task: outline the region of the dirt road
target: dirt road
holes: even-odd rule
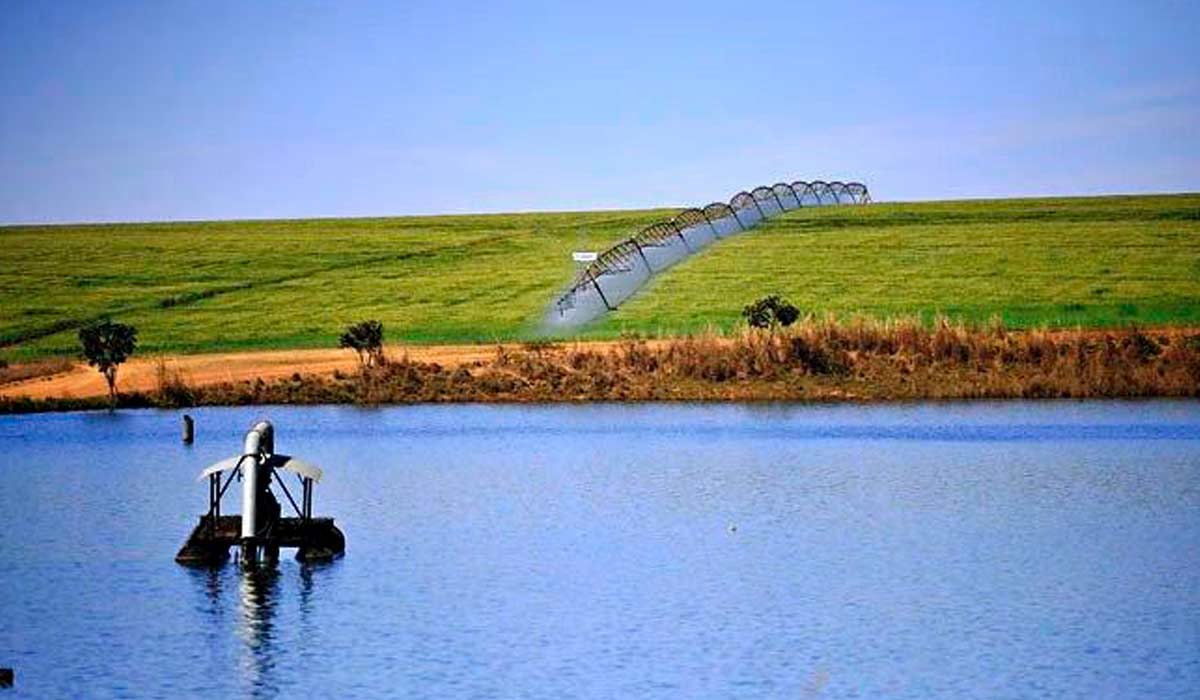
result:
[[[269,380],[290,376],[294,373],[309,374],[331,374],[337,370],[351,372],[357,369],[357,361],[353,352],[339,349],[311,349],[304,350],[266,351],[133,358],[119,368],[118,385],[123,392],[152,391],[158,388],[160,362],[171,372],[178,372],[183,379],[196,386],[259,378]],[[107,390],[103,378],[96,370],[80,362],[67,371],[0,385],[0,397],[28,396],[35,399],[104,396]],[[398,358],[406,355],[413,361],[436,362],[448,368],[495,357],[497,345],[443,345],[439,346],[388,346],[388,357]],[[601,342],[588,345],[602,348],[614,344]]]

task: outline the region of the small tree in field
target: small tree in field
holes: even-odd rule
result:
[[[110,406],[115,406],[117,397],[116,378],[118,367],[134,352],[137,342],[137,330],[132,326],[107,320],[82,327],[77,334],[81,344],[83,357],[103,375],[108,385]]]
[[[771,295],[759,299],[743,308],[742,315],[751,327],[763,329],[772,329],[789,326],[799,318],[799,309],[777,295]]]
[[[378,366],[384,364],[383,347],[383,328],[381,322],[377,320],[367,320],[349,326],[339,339],[339,347],[352,349],[356,352],[362,369]]]

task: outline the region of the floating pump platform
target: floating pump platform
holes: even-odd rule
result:
[[[341,556],[345,549],[345,538],[332,519],[312,516],[314,486],[322,478],[322,470],[317,466],[289,456],[274,453],[274,427],[267,421],[260,421],[246,434],[242,454],[218,462],[201,472],[198,480],[208,480],[210,506],[176,556],[177,563],[193,565],[213,565],[225,562],[234,548],[239,551],[242,563],[248,565],[278,560],[280,547],[297,548],[296,558],[302,561],[323,561]],[[221,515],[221,500],[235,478],[242,483],[242,515]],[[271,489],[272,483],[278,485],[295,512],[297,517],[281,517],[281,508]],[[287,472],[295,475],[301,495],[300,503],[296,502],[285,482]]]
[[[237,515],[212,518],[208,514],[201,516],[200,521],[176,557],[176,561],[182,564],[220,564],[229,558],[231,548],[246,544],[274,551],[274,558],[278,558],[278,549],[285,547],[297,548],[297,559],[304,561],[320,561],[332,559],[344,552],[345,544],[344,537],[331,518],[309,518],[285,517],[278,520],[275,532],[269,537],[264,537],[248,543],[241,535],[242,517]],[[273,558],[265,555],[264,559]]]

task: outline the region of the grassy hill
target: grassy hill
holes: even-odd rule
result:
[[[1134,323],[1200,325],[1200,194],[1154,196],[994,200],[889,204],[800,210],[767,222],[751,233],[736,237],[684,262],[659,278],[589,332],[608,336],[624,330],[677,332],[701,329],[710,324],[727,328],[738,320],[741,306],[767,293],[781,293],[805,310],[877,316],[944,314],[971,321],[985,321],[997,314],[1011,327],[1052,326],[1110,327]]]
[[[670,213],[662,210],[360,219],[220,222],[0,228],[0,357],[12,359],[76,352],[75,329],[83,322],[106,314],[139,327],[141,351],[198,352],[236,349],[332,346],[345,324],[366,318],[382,319],[389,340],[432,341],[488,340],[529,335],[553,296],[574,274],[569,252],[581,245],[599,249]]]
[[[599,249],[670,213],[661,210],[576,213],[0,228],[0,356],[9,360],[74,352],[76,327],[106,314],[139,327],[143,351],[191,352],[251,348],[331,346],[346,323],[365,318],[382,319],[390,340],[445,342],[529,338],[550,301],[573,275],[569,252],[580,247]],[[980,321],[998,313],[1011,325],[1200,324],[1200,195],[882,204],[796,211],[716,246],[670,271],[584,336],[613,336],[625,331],[670,333],[735,324],[741,306],[764,293],[782,293],[807,310],[877,315],[943,313]]]

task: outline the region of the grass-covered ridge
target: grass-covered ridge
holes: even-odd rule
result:
[[[572,276],[571,250],[581,246],[601,248],[670,213],[662,210],[321,220],[253,221],[0,228],[0,358],[17,359],[76,352],[75,329],[82,323],[108,314],[140,329],[140,351],[191,352],[240,349],[333,346],[346,323],[372,317],[383,321],[389,340],[462,341],[505,339],[530,336],[552,297]]]
[[[389,341],[457,342],[531,339],[537,322],[572,276],[571,249],[601,249],[672,213],[658,210],[572,213],[0,228],[0,359],[17,360],[76,352],[75,330],[82,323],[107,315],[139,327],[142,352],[196,352],[240,349],[333,346],[345,324],[367,318],[382,320]],[[1200,195],[1153,196],[907,203],[806,209],[790,213],[713,247],[658,277],[649,287],[583,335],[612,338],[626,331],[673,334],[736,325],[742,305],[768,293],[782,293],[807,312],[884,317],[945,314],[952,319],[980,322],[999,314],[1009,327],[1049,326],[1200,325]]]
[[[861,314],[876,317],[918,315],[928,319],[940,313],[952,318],[981,323],[996,314],[1010,327],[1053,326],[1109,327],[1125,325],[1200,324],[1200,194],[1176,195],[992,200],[883,204],[862,207],[812,208],[789,213],[682,263],[610,316],[592,332],[607,336],[623,329],[652,332],[659,328],[674,332],[733,326],[745,302],[768,293],[780,293],[805,310],[842,316]]]

